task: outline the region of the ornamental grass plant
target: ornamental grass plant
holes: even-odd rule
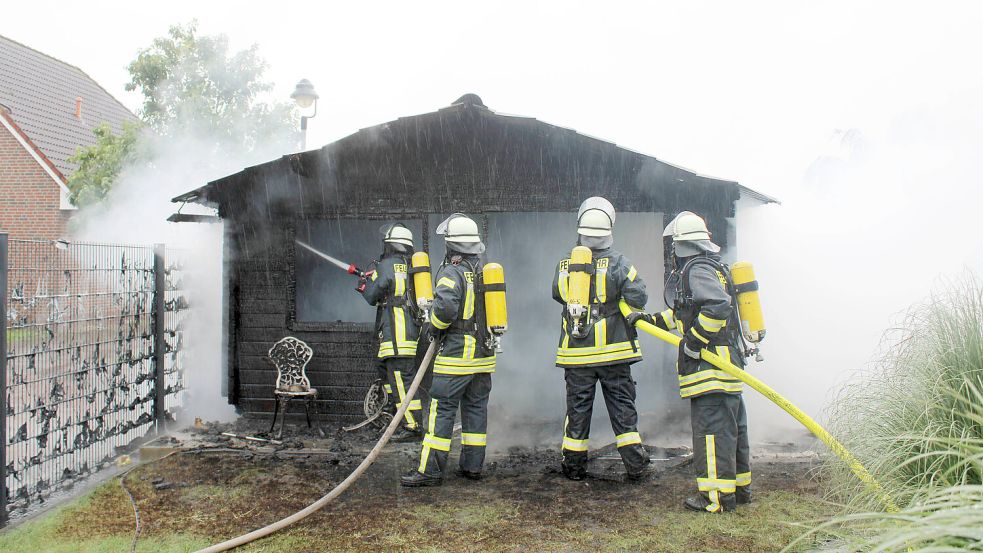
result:
[[[926,302],[909,310],[901,325],[885,334],[883,354],[873,367],[843,387],[829,409],[829,428],[865,465],[901,509],[897,513],[886,513],[879,493],[864,486],[839,459],[830,456],[821,470],[829,499],[845,505],[845,513],[811,530],[810,536],[818,532],[835,536],[835,551],[920,552],[983,551],[983,286],[978,279],[970,275],[945,284]]]

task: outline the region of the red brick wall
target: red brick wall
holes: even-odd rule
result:
[[[8,232],[11,238],[32,239],[55,239],[67,236],[67,223],[71,212],[60,210],[60,189],[49,174],[10,132],[5,126],[0,125],[0,232]]]

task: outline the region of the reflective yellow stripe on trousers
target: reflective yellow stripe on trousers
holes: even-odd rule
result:
[[[569,437],[567,431],[569,419],[566,416],[564,423],[563,439],[562,444],[562,449],[571,451],[584,452],[588,451],[589,445],[589,439],[582,439],[582,440]]]
[[[628,445],[641,444],[641,440],[639,432],[629,432],[616,436],[617,447],[623,447]]]
[[[427,433],[423,443],[420,463],[418,468],[418,472],[423,473],[425,472],[428,460],[431,450],[431,444],[425,439],[433,436],[436,421],[438,400],[432,397],[429,412]]]
[[[705,436],[706,459],[708,480],[717,481],[717,471],[715,453],[715,436],[711,434]],[[719,500],[719,491],[715,489],[708,490],[710,504],[706,506],[706,511],[717,512],[721,510],[721,506]]]
[[[398,396],[397,409],[402,406],[402,404],[405,400],[405,388],[401,371],[394,371],[394,376],[397,386]],[[415,419],[411,414],[412,406],[412,401],[410,406],[404,413],[404,417],[408,429],[415,430],[417,426]]]

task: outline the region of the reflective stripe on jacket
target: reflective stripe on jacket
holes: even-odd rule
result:
[[[566,311],[567,292],[569,283],[569,258],[560,261],[555,269],[552,290],[553,298],[563,306],[560,336],[555,364],[562,368],[601,366],[638,362],[643,358],[638,343],[629,340],[625,318],[626,313],[643,309],[648,298],[644,282],[635,268],[624,255],[611,249],[592,251],[594,270],[591,286],[591,309],[600,315],[592,323],[586,336],[578,339],[572,335]]]
[[[658,315],[670,328],[675,328],[683,335],[689,334],[703,344],[704,349],[709,349],[739,367],[744,368],[743,345],[740,334],[740,322],[728,288],[727,277],[714,263],[719,264],[719,257],[707,257],[715,263],[702,260],[695,261],[684,268],[676,291],[675,310],[669,309]],[[710,393],[740,394],[744,388],[742,383],[702,359],[698,360],[679,354],[677,364],[677,370],[681,398],[691,398]],[[691,298],[688,302],[683,296],[688,288]]]
[[[483,305],[484,298],[478,297],[475,290],[476,273],[481,270],[481,260],[476,256],[463,256],[459,264],[445,263],[438,271],[435,277],[434,300],[431,310],[431,322],[435,328],[447,331],[434,362],[434,374],[461,375],[480,373],[491,373],[495,371],[496,358],[494,350],[487,351],[480,339],[475,326],[478,313]]]
[[[380,311],[376,330],[379,342],[377,358],[400,357],[414,357],[416,352],[419,329],[408,304],[412,300],[408,284],[408,265],[405,258],[396,253],[385,257],[381,260],[363,292],[363,296],[370,305],[375,305]]]

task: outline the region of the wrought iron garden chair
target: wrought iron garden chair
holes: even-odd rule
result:
[[[311,411],[313,405],[316,410],[317,389],[312,387],[306,373],[306,366],[313,356],[313,350],[303,341],[288,335],[272,346],[268,353],[270,359],[277,369],[276,386],[274,390],[275,407],[273,420],[270,429],[270,434],[275,429],[278,413],[281,419],[281,425],[276,437],[282,436],[283,428],[290,401],[295,398],[300,398],[304,400],[308,427],[312,427]]]

